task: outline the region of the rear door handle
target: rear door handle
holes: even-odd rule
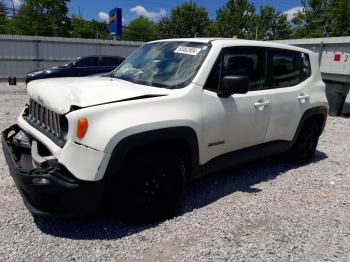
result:
[[[257,101],[254,105],[254,107],[258,109],[258,110],[262,110],[266,107],[270,105],[270,101],[266,100],[260,100],[262,101]]]
[[[298,100],[303,103],[308,99],[309,99],[310,96],[308,95],[306,95],[302,93],[302,95],[301,93],[298,97]]]

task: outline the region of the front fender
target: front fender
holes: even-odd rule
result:
[[[101,162],[105,165],[100,167],[99,172],[105,173],[107,169],[116,173],[119,171],[127,155],[135,149],[146,145],[154,143],[178,140],[184,140],[189,147],[191,159],[191,170],[195,173],[199,166],[199,153],[198,138],[196,132],[192,128],[184,126],[178,126],[180,127],[175,127],[158,129],[134,134],[126,137],[120,140],[117,135],[112,139],[108,145],[108,150],[111,150],[111,154],[105,154],[105,159]],[[110,157],[110,159],[106,158]]]

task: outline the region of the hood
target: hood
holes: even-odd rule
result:
[[[96,105],[119,101],[128,99],[168,95],[172,91],[164,88],[158,88],[135,84],[122,80],[104,77],[80,77],[76,78],[66,78],[46,79],[30,82],[27,87],[27,91],[31,98],[53,111],[60,114],[64,114],[69,112],[72,106],[82,107],[80,108]]]

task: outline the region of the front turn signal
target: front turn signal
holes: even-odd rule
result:
[[[78,120],[77,129],[77,137],[80,139],[82,139],[85,135],[87,131],[88,127],[88,122],[87,118],[81,118]]]

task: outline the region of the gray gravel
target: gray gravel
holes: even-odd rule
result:
[[[350,119],[342,118],[329,118],[325,131],[321,138],[317,153],[310,164],[303,166],[290,165],[280,160],[263,161],[254,163],[209,177],[195,183],[189,190],[182,207],[174,218],[158,224],[143,226],[129,226],[112,217],[94,217],[70,220],[48,219],[34,219],[25,208],[6,167],[2,153],[0,155],[0,261],[36,261],[40,260],[61,261],[71,260],[88,261],[106,260],[121,261],[228,261],[260,261],[264,260],[279,261],[295,260],[302,261],[350,261],[350,149]],[[0,126],[1,130],[13,123],[27,99],[26,95],[15,95],[0,93]]]
[[[4,94],[9,93],[21,94],[25,92],[26,88],[26,86],[25,82],[19,81],[18,80],[17,85],[13,86],[9,86],[7,82],[1,81],[0,82],[0,95]]]

